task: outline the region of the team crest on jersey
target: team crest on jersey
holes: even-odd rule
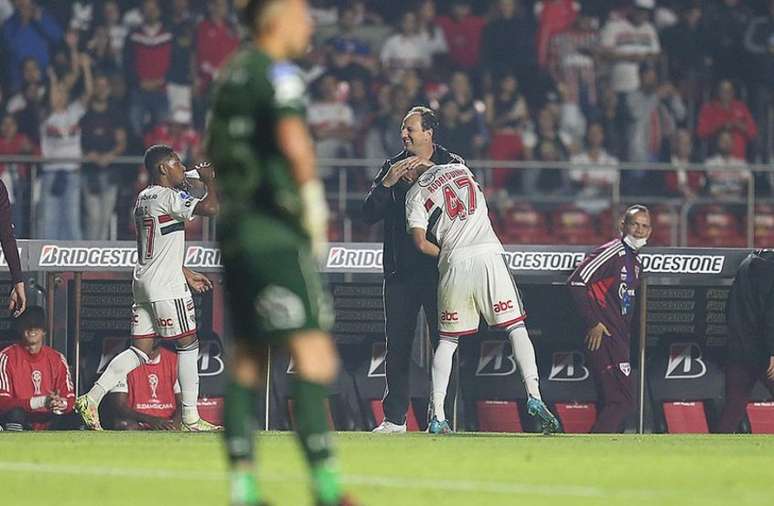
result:
[[[42,383],[42,374],[40,370],[33,370],[31,376],[33,384],[34,390],[34,395],[42,395],[41,387]]]
[[[619,368],[621,371],[625,376],[629,376],[631,372],[631,367],[629,362],[623,362],[618,364]]]

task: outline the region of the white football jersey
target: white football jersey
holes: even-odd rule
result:
[[[409,190],[406,197],[407,230],[418,228],[427,230],[436,241],[441,250],[440,254],[439,265],[452,262],[454,258],[492,252],[500,253],[504,251],[501,243],[492,228],[484,195],[470,170],[463,164],[453,163],[434,166],[426,171]]]
[[[182,270],[185,252],[185,222],[194,219],[193,211],[199,200],[184,191],[156,185],[152,185],[141,191],[136,201],[134,214],[137,238],[138,256],[133,275],[133,291],[135,303],[139,303],[181,298],[188,294],[188,288]]]

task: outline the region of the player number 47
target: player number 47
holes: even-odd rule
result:
[[[446,212],[450,219],[454,220],[459,217],[462,221],[470,214],[474,213],[476,208],[476,198],[474,182],[467,176],[456,178],[453,182],[457,189],[462,190],[467,189],[467,207],[463,202],[458,192],[449,184],[445,185],[442,189],[444,197],[445,208]]]

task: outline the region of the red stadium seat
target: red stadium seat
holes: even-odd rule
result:
[[[774,206],[770,205],[759,204],[755,206],[754,225],[754,243],[756,247],[763,248],[770,248],[774,247]]]
[[[477,408],[479,432],[506,432],[510,433],[523,432],[521,424],[518,406],[514,401],[501,401],[481,400],[476,402]]]
[[[564,244],[587,245],[597,245],[602,242],[607,236],[600,235],[597,230],[592,215],[585,211],[575,207],[570,206],[563,207],[553,213],[552,212],[553,236]]]
[[[503,217],[501,225],[501,237],[503,242],[521,244],[547,244],[552,242],[544,214],[535,210],[530,204],[516,204],[509,207],[503,211]]]
[[[556,413],[560,419],[565,433],[589,433],[595,423],[597,416],[596,406],[592,403],[557,403],[555,406]]]
[[[381,400],[371,400],[370,403],[371,410],[375,420],[379,424],[384,418],[384,414]],[[412,406],[411,405],[409,410],[408,410],[406,419],[407,431],[412,432],[420,431],[415,414]]]
[[[688,239],[688,246],[738,247],[746,247],[746,239],[741,229],[739,218],[733,213],[718,204],[699,208],[694,214],[692,221],[692,227]]]
[[[694,401],[690,402],[663,402],[663,410],[668,433],[709,433],[708,425],[703,401]]]
[[[673,242],[673,237],[678,238],[680,220],[679,215],[676,211],[668,206],[656,206],[650,209],[651,213],[651,222],[653,231],[648,245],[664,247],[671,246],[676,246],[677,244]]]
[[[223,421],[223,404],[224,400],[223,397],[216,397],[210,398],[204,397],[197,400],[197,407],[201,418],[210,423],[217,425],[222,425]]]
[[[774,434],[774,402],[752,402],[748,404],[746,410],[750,424],[752,434]]]

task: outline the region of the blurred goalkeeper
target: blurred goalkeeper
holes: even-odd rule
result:
[[[759,250],[751,253],[740,265],[730,291],[726,309],[728,328],[728,346],[729,362],[726,369],[726,397],[724,409],[714,431],[722,433],[732,433],[736,431],[743,416],[751,391],[759,379],[774,396],[774,250]]]
[[[243,3],[243,17],[252,33],[252,41],[233,57],[221,74],[213,100],[206,148],[214,163],[220,164],[219,185],[224,197],[218,229],[235,337],[229,365],[230,378],[225,397],[224,418],[226,446],[230,462],[232,505],[249,506],[266,504],[255,477],[255,456],[256,394],[265,378],[268,345],[287,345],[296,367],[293,390],[296,429],[311,475],[313,492],[317,506],[352,505],[342,494],[325,407],[329,384],[337,377],[338,357],[331,334],[332,313],[317,270],[317,257],[326,252],[328,210],[321,181],[317,177],[313,144],[304,119],[305,86],[297,67],[287,60],[304,54],[313,32],[306,0],[253,0]]]
[[[636,290],[640,284],[641,264],[637,253],[646,243],[652,231],[649,212],[645,206],[635,205],[626,210],[620,222],[621,237],[596,248],[576,269],[570,277],[568,283],[576,306],[588,329],[585,339],[587,357],[600,399],[601,409],[591,432],[598,433],[619,433],[625,418],[635,410],[635,392],[631,374],[630,355],[631,323],[634,312]]]

